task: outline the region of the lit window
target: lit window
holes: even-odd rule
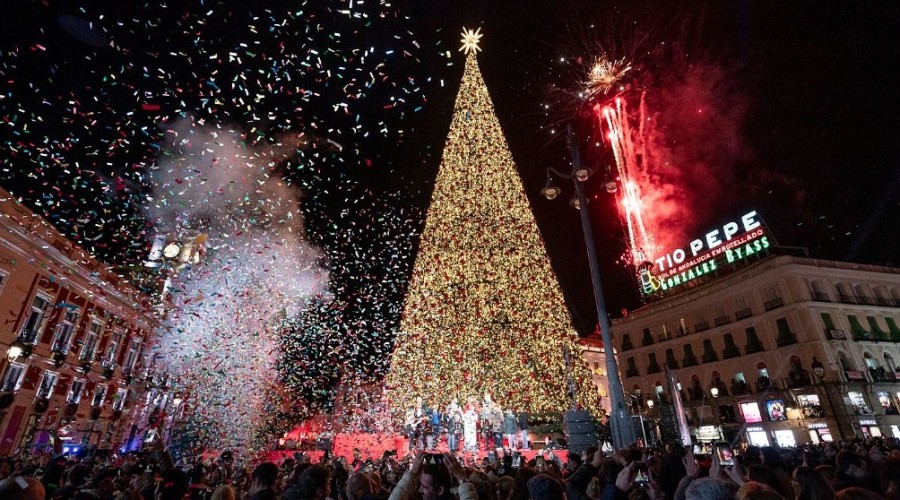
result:
[[[1,390],[4,392],[10,392],[18,390],[21,386],[22,381],[26,368],[26,364],[16,363],[9,363],[3,377]]]

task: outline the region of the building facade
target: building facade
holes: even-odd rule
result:
[[[137,422],[147,418],[134,408],[147,408],[144,400],[143,357],[151,350],[157,325],[149,299],[123,280],[119,275],[65,238],[48,222],[19,203],[7,192],[0,188],[0,378],[0,456],[16,452],[63,446],[72,451],[82,448],[115,449],[128,446],[138,433]]]
[[[606,371],[606,359],[602,339],[597,335],[583,337],[579,339],[582,357],[586,363],[592,375],[592,381],[595,388],[601,399],[601,408],[608,414],[611,408],[608,396],[608,381]]]
[[[613,322],[613,331],[626,393],[631,393],[635,413],[652,413],[671,408],[673,399],[666,380],[665,366],[673,369],[690,429],[695,441],[740,440],[753,445],[791,446],[874,436],[900,436],[900,374],[897,363],[900,358],[900,269],[794,257],[770,255],[726,276],[715,278],[644,306]]]

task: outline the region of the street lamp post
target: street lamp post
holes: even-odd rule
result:
[[[572,170],[570,174],[560,172],[552,168],[548,168],[548,183],[541,192],[550,201],[560,194],[559,188],[553,185],[549,171],[559,177],[572,180],[575,188],[576,196],[571,203],[580,213],[591,274],[595,302],[604,350],[611,409],[609,417],[610,434],[615,448],[622,449],[632,444],[636,439],[631,417],[626,409],[624,392],[619,373],[617,362],[615,358],[608,317],[596,253],[594,239],[583,184],[593,172],[582,164],[573,128],[570,123],[568,127],[568,144],[572,157]]]
[[[842,441],[844,440],[844,436],[842,428],[838,419],[838,415],[829,391],[824,381],[824,375],[825,369],[823,364],[814,357],[811,366],[811,367],[823,390],[832,412],[839,436]]]

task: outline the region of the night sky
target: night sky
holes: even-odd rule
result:
[[[188,2],[17,2],[4,15],[0,64],[0,183],[99,257],[121,265],[141,258],[152,226],[142,208],[151,189],[146,171],[157,163],[166,128],[182,116],[242,130],[248,144],[271,145],[302,134],[305,145],[274,171],[302,189],[309,241],[325,249],[335,295],[350,300],[377,291],[389,300],[402,301],[463,66],[458,40],[462,26],[483,28],[481,67],[579,331],[593,330],[593,302],[578,215],[566,204],[571,190],[552,203],[539,197],[547,166],[567,170],[569,157],[560,133],[570,121],[579,132],[587,161],[601,170],[610,163],[609,152],[592,146],[595,133],[589,116],[574,98],[587,61],[603,51],[632,61],[631,90],[645,88],[672,158],[678,163],[686,216],[676,224],[685,241],[750,209],[757,209],[780,244],[807,248],[812,257],[898,266],[900,250],[900,102],[895,77],[900,57],[899,10],[893,2],[689,2],[587,1],[375,2],[234,2],[193,0]],[[625,248],[622,228],[600,174],[587,183],[611,312],[639,304],[629,270],[615,262]],[[386,332],[397,319],[399,307],[373,306]]]

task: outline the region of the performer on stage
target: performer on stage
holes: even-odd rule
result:
[[[517,416],[518,420],[518,426],[521,432],[522,445],[522,449],[526,450],[530,450],[529,434],[528,413],[521,408]]]
[[[486,391],[484,393],[481,411],[481,428],[484,441],[484,446],[485,450],[489,451],[492,449],[493,439],[493,422],[495,409],[494,408],[495,403],[493,401],[490,393]]]
[[[412,405],[406,410],[404,422],[406,433],[409,440],[409,450],[413,450],[415,448],[416,432],[416,424],[415,409]]]
[[[508,407],[504,415],[503,424],[503,433],[507,440],[509,449],[513,450],[517,449],[516,442],[517,421],[516,417],[511,408]]]
[[[428,443],[428,450],[435,450],[439,444],[441,433],[442,415],[437,404],[429,410],[428,416],[429,432],[427,439]]]
[[[477,436],[477,425],[479,417],[474,397],[470,397],[464,411],[462,418],[464,438],[464,443],[466,451],[478,451]]]
[[[463,425],[463,413],[455,397],[450,405],[449,405],[446,417],[446,424],[448,436],[448,445],[449,451],[454,453],[458,451],[459,447],[459,440]]]
[[[490,420],[491,426],[491,433],[493,449],[503,448],[503,412],[500,404],[495,402],[494,405]],[[488,451],[492,450],[489,447]]]
[[[423,402],[422,397],[416,397],[416,406],[414,411],[415,425],[416,449],[424,450],[425,445],[426,428],[428,423],[428,418],[427,409]]]

